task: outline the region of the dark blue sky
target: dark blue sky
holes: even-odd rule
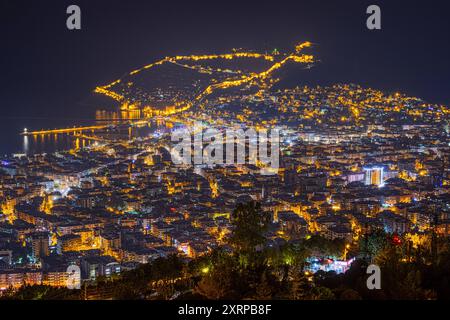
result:
[[[424,98],[431,102],[450,104],[450,12],[446,1],[407,1],[403,0],[379,1],[296,0],[292,1],[229,1],[75,0],[43,0],[39,1],[1,0],[0,5],[1,62],[0,105],[1,115],[45,115],[51,113],[64,113],[75,105],[83,107],[83,102],[96,85],[107,83],[130,70],[167,55],[216,52],[226,52],[235,46],[254,49],[285,48],[291,50],[296,42],[307,40],[318,43],[313,52],[323,61],[312,72],[308,80],[323,84],[338,82],[352,82],[389,91],[400,91]],[[382,10],[382,31],[370,31],[365,28],[366,9],[369,4],[379,4]],[[82,10],[82,31],[68,31],[65,25],[66,7],[71,4],[78,4]],[[294,77],[293,81],[304,81]]]

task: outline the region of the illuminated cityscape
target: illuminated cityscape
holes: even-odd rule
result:
[[[175,300],[179,299],[330,300],[448,299],[450,293],[448,264],[450,255],[450,157],[449,107],[432,99],[417,97],[396,88],[378,89],[370,85],[341,81],[327,83],[290,80],[294,75],[306,78],[327,61],[319,57],[324,47],[313,39],[289,38],[286,46],[255,49],[231,48],[226,51],[193,50],[190,54],[180,48],[126,72],[118,68],[112,82],[95,80],[90,98],[98,102],[93,121],[84,122],[75,118],[71,125],[21,127],[15,134],[21,138],[23,149],[0,157],[0,299],[41,299],[109,300],[114,299]],[[261,161],[249,162],[251,138],[236,143],[236,150],[244,150],[245,163],[205,164],[174,164],[174,133],[185,130],[203,137],[209,128],[221,132],[250,129],[280,129],[280,166],[268,174],[261,173],[267,166]],[[381,267],[382,290],[366,288],[367,268],[371,263]],[[31,146],[62,143],[66,146],[49,152],[33,152]],[[204,129],[194,131],[199,122]]]

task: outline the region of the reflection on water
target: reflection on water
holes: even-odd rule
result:
[[[113,111],[97,110],[95,114],[95,120],[98,121],[103,121],[111,123],[118,123],[122,122],[126,120],[138,120],[142,119],[142,114],[141,110],[125,111]]]
[[[29,151],[28,152],[29,148],[29,138],[28,136],[24,136],[23,149],[24,153],[28,153]]]
[[[81,140],[77,138],[75,138],[73,134],[64,133],[62,134],[53,134],[43,135],[23,136],[23,144],[22,153],[27,154],[31,154],[48,153],[82,147],[84,147],[91,144],[91,141],[84,139]]]
[[[90,122],[76,123],[72,125],[81,126],[86,126],[98,124],[115,125],[114,128],[103,129],[94,131],[90,130],[82,132],[57,133],[27,136],[20,137],[23,139],[20,153],[28,154],[47,153],[72,149],[78,149],[86,147],[97,141],[104,141],[120,139],[131,139],[139,137],[145,137],[156,131],[160,133],[168,132],[174,125],[160,118],[155,119],[137,126],[129,127],[127,124],[133,121],[142,120],[142,113],[140,110],[126,111],[112,111],[96,110],[94,119]],[[30,126],[33,130],[37,129]],[[70,128],[70,125],[64,126]],[[123,122],[124,126],[120,125]]]

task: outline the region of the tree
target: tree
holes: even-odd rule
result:
[[[0,295],[1,299],[13,299],[16,291],[12,285],[11,285],[4,291],[3,292],[1,296]]]
[[[177,278],[181,276],[183,269],[184,265],[179,256],[173,254],[168,257],[156,259],[152,264],[151,271],[153,279],[164,279],[168,280]]]
[[[290,283],[290,299],[297,300],[307,300],[311,289],[311,285],[302,270],[297,269],[293,269],[290,273],[291,282]]]
[[[382,229],[377,229],[372,232],[360,238],[359,247],[360,247],[360,251],[366,253],[370,258],[377,256],[388,244],[388,236]]]
[[[324,287],[313,287],[308,298],[308,299],[313,300],[335,300],[335,296],[332,291],[328,288]]]
[[[340,295],[340,300],[360,300],[362,299],[360,295],[356,290],[350,289],[345,289]]]
[[[297,243],[288,243],[279,247],[271,248],[266,248],[265,254],[268,260],[268,264],[272,267],[275,272],[276,276],[282,281],[284,285],[287,285],[289,274],[293,269],[298,269],[303,270],[306,260],[309,255],[309,251],[301,244]]]
[[[10,291],[8,296],[1,297],[6,299],[23,300],[65,300],[80,299],[80,290],[72,290],[62,287],[54,287],[43,285],[24,285],[14,292]]]
[[[265,234],[271,221],[270,220],[270,214],[261,210],[260,204],[255,202],[250,202],[246,204],[238,204],[232,215],[231,220],[234,230],[229,242],[238,252],[246,254],[254,252],[261,248],[266,242]]]
[[[320,253],[324,256],[333,256],[340,257],[345,249],[345,240],[341,239],[337,239],[331,240],[327,239],[320,235],[313,235],[308,239],[304,241],[304,246],[308,249]]]
[[[270,279],[270,275],[268,271],[264,271],[261,277],[260,283],[256,286],[256,293],[255,298],[258,300],[271,300],[273,296],[274,289],[274,285],[272,279]]]
[[[230,298],[234,296],[236,285],[235,280],[237,276],[233,267],[233,265],[229,259],[221,259],[212,264],[212,268],[205,268],[203,271],[203,275],[200,281],[194,291],[199,294],[209,299],[217,300],[219,299]]]

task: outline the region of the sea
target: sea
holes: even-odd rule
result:
[[[26,130],[29,132],[43,130],[97,125],[104,124],[116,124],[130,120],[137,120],[141,118],[140,111],[127,112],[95,109],[91,110],[81,109],[79,113],[75,116],[45,116],[40,117],[14,116],[7,116],[0,117],[0,158],[7,157],[17,154],[24,154],[28,155],[68,150],[74,147],[76,143],[76,139],[67,133],[30,136],[20,135]],[[82,144],[88,144],[92,142],[85,140]]]

